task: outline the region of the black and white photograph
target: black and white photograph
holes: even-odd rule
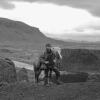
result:
[[[0,0],[0,100],[100,100],[100,0]]]

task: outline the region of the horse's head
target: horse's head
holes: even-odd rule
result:
[[[53,52],[59,55],[60,59],[62,59],[61,50],[61,48],[59,47],[52,47]]]

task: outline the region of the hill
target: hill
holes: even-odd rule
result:
[[[4,18],[0,18],[0,44],[3,45],[9,45],[16,46],[14,45],[21,47],[26,46],[28,47],[29,45],[31,49],[32,46],[35,50],[36,49],[43,46],[44,44],[49,42],[53,44],[57,44],[61,45],[59,44],[63,45],[64,42],[62,41],[52,39],[47,37],[41,32],[40,31],[38,28],[34,27],[32,27],[24,23],[19,21],[15,21]]]

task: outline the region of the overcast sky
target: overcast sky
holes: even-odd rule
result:
[[[100,39],[100,10],[99,12],[100,6],[100,0],[0,0],[0,17],[3,17],[15,20],[22,21],[32,26],[37,27],[45,34],[48,36],[55,38],[66,40],[67,39],[87,41],[99,41]]]

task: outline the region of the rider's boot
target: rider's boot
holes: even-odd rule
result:
[[[46,76],[44,79],[44,85],[47,85],[48,83],[48,78]]]

